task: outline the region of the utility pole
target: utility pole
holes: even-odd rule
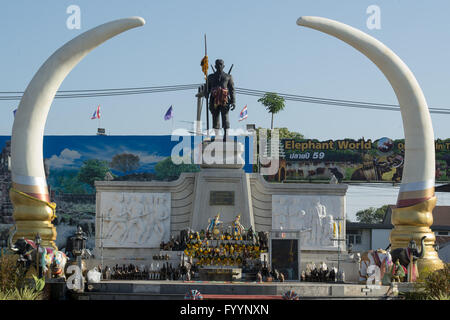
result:
[[[341,222],[346,220],[343,218],[336,218],[335,221],[337,221],[337,238],[331,238],[332,241],[337,241],[338,243],[338,256],[337,260],[338,264],[338,274],[340,282],[344,282],[344,281],[340,267],[340,263],[341,259],[340,260],[341,250],[341,242],[346,241],[346,238],[341,238],[342,228]]]
[[[205,76],[206,91],[205,95],[206,103],[206,120],[207,132],[207,136],[209,136],[209,111],[208,113],[209,108],[209,104],[208,85],[208,64],[207,47],[207,43],[206,34],[204,35],[205,43],[205,60],[206,66],[204,70]]]

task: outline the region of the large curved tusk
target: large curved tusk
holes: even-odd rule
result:
[[[403,61],[391,50],[378,40],[359,30],[339,22],[321,17],[300,17],[297,21],[297,25],[311,28],[331,35],[349,44],[369,58],[383,73],[390,83],[396,94],[400,107],[405,137],[405,159],[402,182],[399,193],[397,203],[397,207],[404,207],[411,206],[434,197],[435,171],[435,157],[434,136],[431,119],[425,98],[421,89],[413,74]]]
[[[140,17],[130,17],[109,22],[89,30],[68,42],[52,54],[37,72],[25,90],[16,113],[12,131],[12,141],[11,145],[12,161],[11,165],[13,188],[45,201],[49,201],[48,191],[43,162],[43,139],[45,124],[50,107],[56,93],[63,80],[78,63],[92,50],[107,40],[127,30],[144,25],[146,21]]]

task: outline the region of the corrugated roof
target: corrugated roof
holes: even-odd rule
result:
[[[346,225],[347,230],[352,229],[388,229],[393,228],[393,226],[380,223],[372,224],[368,223],[352,222],[347,222]]]
[[[435,188],[435,192],[450,192],[450,184],[446,184],[444,185],[436,186]]]

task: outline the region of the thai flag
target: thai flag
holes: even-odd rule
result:
[[[92,119],[100,119],[100,106],[99,104],[96,110],[93,114],[91,118]]]
[[[239,120],[240,121],[245,120],[243,119],[247,119],[248,114],[247,113],[247,104],[242,110],[240,113]]]
[[[164,120],[168,120],[172,118],[173,118],[173,109],[172,104],[169,109],[167,111],[164,117]]]

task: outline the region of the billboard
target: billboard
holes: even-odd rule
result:
[[[271,180],[285,181],[294,180],[329,180],[333,174],[338,180],[357,181],[379,181],[400,182],[403,173],[405,143],[403,139],[394,140],[386,137],[375,140],[362,138],[358,140],[348,139],[319,141],[315,139],[281,139],[281,144],[284,155],[280,160],[280,168],[277,174]],[[436,181],[449,181],[450,171],[450,139],[443,140],[439,139],[435,141],[436,157]]]
[[[199,170],[199,166],[193,162],[179,165],[174,165],[171,161],[172,150],[178,145],[183,144],[183,149],[188,143],[193,151],[199,141],[192,136],[153,135],[145,136],[106,136],[98,135],[94,136],[44,136],[43,153],[48,183],[52,190],[67,193],[93,193],[92,179],[103,180],[106,171],[110,172],[109,180],[136,180],[140,181],[159,180],[175,180],[181,172],[191,172]],[[245,163],[244,170],[252,173],[252,146],[248,137],[239,137],[239,141],[245,141]],[[11,140],[11,136],[0,136],[0,152],[6,148],[7,142]],[[92,177],[82,175],[82,173],[92,174]],[[104,175],[102,177],[94,176],[100,174]]]

